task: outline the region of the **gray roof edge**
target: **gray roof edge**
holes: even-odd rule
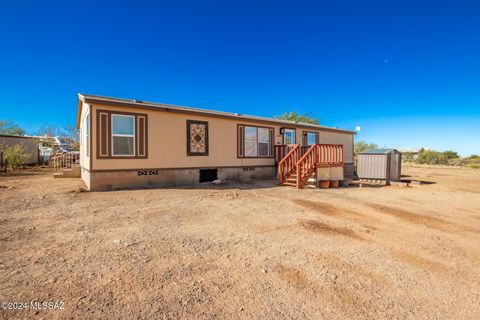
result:
[[[397,151],[398,152],[400,152],[396,149],[384,148],[381,148],[377,149],[371,149],[365,150],[361,152],[358,153],[360,154],[386,154]]]
[[[355,134],[355,131],[325,126],[306,123],[263,117],[247,115],[236,113],[205,109],[181,106],[170,104],[159,103],[119,98],[108,97],[89,94],[78,93],[78,99],[86,103],[99,103],[104,102],[128,104],[139,108],[146,107],[162,109],[168,109],[175,110],[179,112],[195,112],[207,115],[212,115],[229,117],[241,119],[258,121],[273,122],[280,124],[301,126],[306,127],[335,131],[344,133]]]

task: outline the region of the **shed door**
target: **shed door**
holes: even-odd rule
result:
[[[396,180],[401,180],[401,154],[399,153],[393,153],[391,157],[392,157],[391,163],[390,174],[390,179],[395,181]]]

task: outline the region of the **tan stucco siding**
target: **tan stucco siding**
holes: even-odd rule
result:
[[[85,169],[90,170],[90,156],[92,156],[91,152],[89,157],[87,154],[87,134],[85,130],[85,123],[86,115],[91,113],[90,111],[90,107],[87,103],[83,103],[82,109],[80,117],[80,136],[81,134],[80,141],[80,166]]]
[[[274,165],[274,158],[237,158],[237,124],[268,127],[275,129],[275,144],[282,144],[282,136],[280,132],[280,125],[262,124],[247,121],[208,116],[162,111],[137,109],[99,105],[93,105],[90,114],[92,118],[92,140],[93,170],[111,170],[152,168],[178,168],[259,166]],[[124,159],[120,158],[110,159],[96,159],[96,113],[98,109],[105,110],[143,113],[148,115],[148,159]],[[208,121],[209,156],[187,156],[186,120]],[[320,141],[326,143],[345,143],[345,148],[349,150],[344,162],[351,158],[352,135],[320,131]],[[301,134],[303,129],[298,127],[296,137],[297,143],[301,143]],[[326,135],[325,141],[322,141],[322,135]]]
[[[342,144],[344,152],[344,163],[353,163],[353,134],[342,133],[340,132],[320,131],[319,142],[322,144]]]
[[[237,158],[237,123],[250,124],[246,122],[239,122],[227,119],[204,116],[173,113],[162,111],[142,110],[95,105],[93,110],[101,109],[106,110],[144,113],[148,115],[148,159],[93,159],[93,170],[117,169],[156,168],[181,168],[223,166],[251,166],[274,165],[274,160],[270,158],[260,159],[247,159]],[[186,120],[208,121],[209,156],[187,156],[186,134]],[[96,153],[96,128],[94,128],[93,153]],[[94,111],[93,123],[96,123],[96,111]],[[275,126],[275,132],[280,131]]]

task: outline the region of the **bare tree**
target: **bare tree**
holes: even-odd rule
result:
[[[49,138],[52,138],[58,135],[59,131],[59,129],[57,125],[49,124],[43,124],[38,131],[38,135],[45,136]]]
[[[7,135],[14,135],[21,136],[25,135],[25,130],[16,125],[14,122],[6,120],[0,120],[0,134]]]

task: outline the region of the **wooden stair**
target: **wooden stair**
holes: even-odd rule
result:
[[[52,159],[53,163],[54,174],[54,178],[77,178],[81,177],[80,160],[80,156],[78,152],[69,152],[65,153],[59,153],[54,155]]]
[[[296,172],[294,173],[293,173],[287,178],[283,184],[285,186],[297,187],[297,176]],[[314,172],[308,179],[303,187],[304,188],[317,188],[316,177],[316,172]]]
[[[63,169],[63,170],[59,172],[55,172],[53,176],[55,178],[80,178],[81,176],[81,171],[80,166],[74,166],[74,167],[66,169]]]
[[[303,187],[313,188],[317,188],[316,169],[320,166],[339,166],[343,165],[343,145],[321,144],[313,144],[302,156],[299,144],[290,146],[290,151],[278,163],[278,178],[283,185],[296,187],[297,188],[305,188]]]

